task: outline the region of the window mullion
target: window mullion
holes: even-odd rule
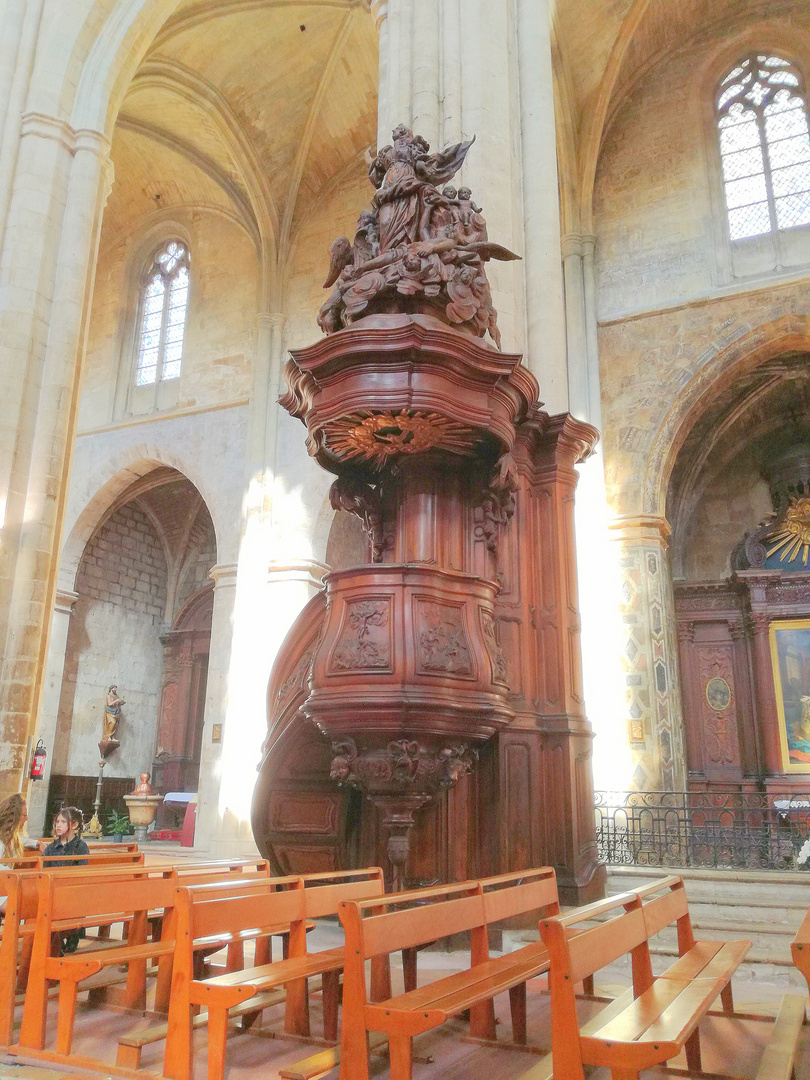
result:
[[[770,152],[766,135],[764,109],[756,108],[757,127],[760,143],[767,201],[772,233],[776,233],[778,229],[770,159]]]
[[[164,282],[164,289],[162,313],[158,351],[158,360],[156,370],[156,386],[161,382],[163,375],[166,341],[168,330],[170,296],[171,294],[171,281],[164,276],[162,278]]]

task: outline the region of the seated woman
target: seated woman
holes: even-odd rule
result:
[[[56,839],[43,848],[42,856],[58,856],[46,864],[48,869],[63,866],[79,866],[88,864],[86,860],[68,858],[68,856],[89,855],[89,849],[85,841],[80,838],[83,827],[83,816],[81,811],[74,807],[62,807],[55,816],[53,825]],[[80,938],[84,936],[84,930],[75,930],[62,935],[60,951],[61,955],[76,952]]]
[[[26,802],[21,794],[13,794],[0,803],[0,870],[10,870],[15,868],[15,860],[22,858],[26,848],[32,845],[23,834],[28,815]],[[7,896],[0,896],[0,916],[5,912]]]

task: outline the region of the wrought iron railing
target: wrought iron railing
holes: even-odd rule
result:
[[[810,794],[783,796],[754,792],[600,792],[595,793],[596,834],[600,855],[608,864],[666,867],[698,867],[782,870],[810,869]]]

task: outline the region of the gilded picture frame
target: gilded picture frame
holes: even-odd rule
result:
[[[791,773],[810,773],[810,619],[773,621],[770,626],[769,634],[773,675],[778,718],[783,771]]]

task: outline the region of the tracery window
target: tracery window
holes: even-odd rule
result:
[[[181,242],[173,240],[160,249],[155,256],[142,288],[140,330],[136,379],[136,386],[150,385],[180,377],[189,287],[189,251]]]
[[[810,224],[810,137],[803,79],[797,67],[781,57],[763,54],[751,54],[737,64],[722,81],[716,104],[720,146],[730,239],[734,241]]]

